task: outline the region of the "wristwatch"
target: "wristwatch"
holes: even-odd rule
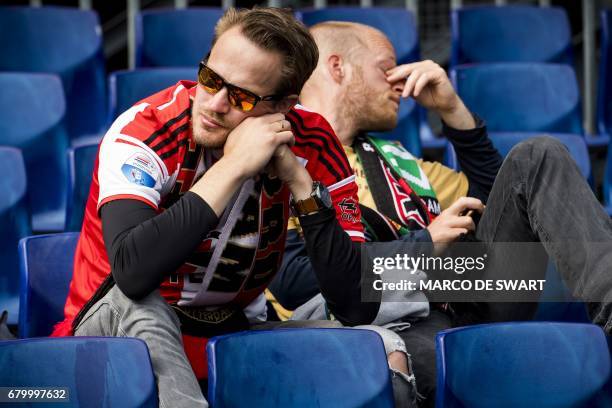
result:
[[[299,216],[313,214],[323,209],[332,208],[332,202],[330,194],[326,186],[318,181],[313,181],[311,196],[305,199],[297,201],[291,200],[291,204],[295,215]]]

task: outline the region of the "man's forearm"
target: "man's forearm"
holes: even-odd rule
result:
[[[347,325],[370,324],[378,314],[379,302],[362,302],[361,297],[362,285],[368,284],[362,281],[361,270],[361,251],[360,244],[352,242],[349,236],[340,226],[335,217],[334,209],[326,209],[311,215],[299,217],[304,234],[307,252],[318,281],[321,292],[326,300],[330,310],[338,320]]]
[[[241,187],[246,178],[242,173],[240,168],[233,164],[228,160],[222,158],[217,162],[191,187],[190,191],[201,197],[213,210],[217,216],[220,216],[237,190]]]
[[[126,296],[136,299],[141,298],[158,288],[163,279],[179,268],[212,229],[217,225],[218,219],[210,207],[200,197],[188,192],[169,208],[160,214],[147,204],[136,200],[118,200],[107,203],[101,209],[104,240],[113,276],[118,286]]]

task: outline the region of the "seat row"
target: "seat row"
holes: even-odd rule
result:
[[[608,407],[612,401],[609,345],[600,327],[588,324],[554,323],[503,323],[451,329],[438,333],[436,341],[437,387],[436,406],[442,408],[535,407]],[[274,406],[301,407],[394,407],[392,387],[383,344],[377,333],[369,330],[334,329],[280,329],[272,331],[241,332],[210,339],[207,345],[209,372],[207,398],[211,407]],[[157,407],[159,403],[156,384],[148,348],[142,340],[131,338],[72,337],[68,338],[40,338],[0,341],[0,383],[7,387],[6,402],[52,402],[68,406]]]
[[[609,346],[602,330],[595,325],[575,323],[528,322],[482,325],[446,330],[437,335],[438,407],[482,407],[499,406],[518,407],[547,406],[606,407],[611,401]],[[5,386],[67,388],[72,402],[90,407],[92,398],[107,402],[107,406],[157,406],[157,395],[147,348],[144,342],[134,339],[102,338],[32,338],[48,335],[54,323],[62,318],[63,301],[68,290],[78,232],[27,237],[19,245],[22,285],[19,333],[22,340],[0,342],[0,366],[8,368],[0,372],[0,382]],[[270,331],[242,332],[210,339],[207,348],[209,367],[208,397],[212,407],[242,406],[248,403],[255,406],[312,406],[316,400],[320,406],[348,406],[393,407],[390,379],[382,341],[375,332],[343,329],[287,329]],[[87,382],[79,381],[86,374]]]

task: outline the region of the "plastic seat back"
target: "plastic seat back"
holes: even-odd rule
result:
[[[65,113],[64,95],[60,78],[50,74],[14,73],[0,73],[0,137],[0,144],[21,148],[25,160],[28,185],[28,196],[33,228],[37,231],[63,231],[66,195],[66,177],[67,169],[65,157],[65,150],[69,144],[63,121]]]
[[[345,21],[365,24],[377,28],[387,36],[395,48],[398,64],[418,61],[420,57],[418,33],[414,16],[410,11],[402,8],[378,7],[363,8],[357,7],[332,7],[321,9],[302,9],[297,16],[308,26],[327,21]]]
[[[191,80],[195,81],[197,76],[197,68],[195,64],[193,68],[171,67],[173,68],[156,68],[140,69],[128,71],[119,71],[112,73],[109,77],[109,122],[113,121],[122,113],[139,101],[162,90],[175,84],[180,80]]]
[[[451,76],[459,95],[468,107],[486,121],[488,130],[492,132],[549,132],[583,134],[580,103],[578,86],[573,68],[560,64],[528,63],[500,63],[458,67],[451,72]]]
[[[452,47],[451,66],[472,63],[515,62],[555,62],[573,65],[570,24],[565,10],[559,7],[507,6],[474,6],[453,10],[451,16]]]
[[[612,32],[612,10],[603,10],[601,14],[601,54],[599,71],[598,88],[597,123],[599,134],[612,135]],[[608,208],[608,212],[612,214],[612,150],[609,145],[607,161],[603,184],[603,197],[604,205]]]
[[[381,338],[374,331],[347,329],[280,329],[271,331],[253,331],[212,338],[207,345],[209,382],[208,399],[214,408],[250,406],[261,407],[312,407],[316,406],[327,407],[394,407],[393,398],[385,353]]]
[[[524,323],[505,323],[473,326],[447,330],[438,333],[436,340],[438,386],[435,406],[444,408],[457,407],[481,408],[488,407],[542,407],[587,407],[587,401],[595,395],[607,381],[610,371],[610,355],[604,334],[600,327],[590,324],[571,323],[528,322]]]
[[[90,142],[77,145],[69,148],[67,155],[69,169],[68,182],[68,194],[66,216],[66,231],[80,231],[83,221],[86,204],[88,197],[93,175],[94,167],[99,147],[99,141],[90,141]]]
[[[106,121],[106,90],[104,60],[102,49],[102,32],[96,12],[63,7],[1,7],[0,12],[0,54],[10,57],[0,59],[0,71],[14,71],[54,73],[61,77],[67,101],[67,128],[72,138],[79,137],[85,134],[94,134],[101,131]],[[40,99],[51,106],[51,101]]]
[[[50,334],[54,324],[60,322],[64,316],[63,309],[67,297],[72,276],[74,255],[80,233],[64,233],[34,236],[23,238],[19,243],[19,253],[21,276],[19,330],[20,338],[46,336]]]
[[[68,393],[57,392],[56,397],[66,397],[63,401],[59,399],[47,399],[42,405],[49,406],[49,402],[54,402],[53,406],[90,407],[117,407],[130,408],[158,407],[157,388],[147,346],[142,340],[130,338],[92,337],[68,337],[66,338],[46,338],[15,340],[0,342],[0,383],[4,387],[22,388],[26,387],[43,388],[64,388]],[[42,399],[31,400],[38,402]]]
[[[25,169],[21,152],[15,148],[0,146],[0,174],[4,175],[0,180],[0,223],[2,231],[0,238],[0,311],[7,310],[9,314],[8,319],[8,324],[16,324],[18,320],[19,306],[19,261],[17,253],[17,246],[20,239],[30,234],[30,226],[26,200],[26,190],[27,186]]]
[[[187,9],[169,9],[144,11],[136,16],[136,67],[162,67],[179,66],[196,68],[201,60],[211,48],[215,25],[224,12],[221,8],[205,8],[191,7]]]

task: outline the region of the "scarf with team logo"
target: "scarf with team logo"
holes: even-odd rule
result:
[[[198,251],[186,260],[188,265],[199,265],[194,271],[182,277],[192,289],[191,294],[172,305],[181,321],[183,334],[197,335],[209,337],[245,329],[249,326],[242,310],[264,291],[280,266],[284,249],[288,209],[289,194],[287,189],[278,178],[271,178],[266,174],[262,174],[255,180],[249,180],[242,187],[237,196],[221,218],[218,230],[211,232]]]
[[[420,167],[415,157],[398,143],[369,136],[362,135],[356,139],[354,147],[362,166],[371,192],[378,211],[368,211],[363,214],[364,223],[368,229],[378,231],[372,234],[376,236],[384,234],[383,230],[391,229],[394,235],[400,236],[406,232],[426,228],[440,212],[440,207],[434,191],[424,171]]]

